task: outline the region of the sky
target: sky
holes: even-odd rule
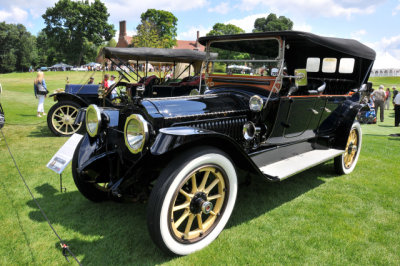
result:
[[[230,23],[240,27],[247,32],[251,32],[256,18],[265,17],[274,12],[277,16],[286,16],[294,22],[294,30],[305,31],[324,36],[347,38],[355,39],[374,49],[377,53],[377,58],[374,65],[374,69],[385,68],[400,68],[400,0],[212,0],[151,0],[143,1],[121,0],[102,0],[108,9],[110,16],[108,22],[115,25],[115,29],[119,30],[119,21],[126,20],[128,35],[133,35],[137,26],[140,22],[140,14],[151,8],[171,11],[178,19],[178,40],[195,40],[197,31],[203,36],[210,31],[215,23]],[[27,30],[36,35],[44,26],[44,21],[41,16],[47,8],[55,6],[56,0],[0,0],[0,22],[13,23],[20,23],[26,26]]]

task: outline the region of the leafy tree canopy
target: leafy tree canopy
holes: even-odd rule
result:
[[[137,27],[138,35],[147,33],[148,34],[154,35],[156,34],[162,41],[164,48],[171,48],[176,45],[177,29],[177,23],[178,19],[170,12],[162,10],[148,9],[147,11],[141,14],[141,23]],[[155,47],[154,45],[150,47]]]
[[[80,65],[83,60],[88,56],[92,57],[96,48],[105,42],[111,40],[115,33],[114,27],[107,22],[109,15],[106,7],[100,0],[88,1],[59,0],[54,7],[48,8],[42,16],[45,21],[45,25],[44,32],[47,36],[49,46],[58,48],[54,55],[55,61],[65,61],[72,64]]]
[[[146,21],[142,21],[144,22],[138,26],[137,29],[137,35],[133,37],[132,41],[132,45],[135,47],[142,47],[163,48],[168,48],[169,46],[169,39],[160,37],[160,34],[157,26],[151,22]]]
[[[277,31],[292,30],[293,26],[293,22],[288,18],[284,16],[277,17],[276,14],[272,13],[265,18],[257,18],[254,23],[254,27],[253,32]]]
[[[210,32],[205,35],[208,36],[225,35],[236,34],[245,33],[245,31],[239,27],[236,26],[232,24],[230,24],[216,23]]]
[[[31,35],[22,24],[7,24],[4,22],[0,22],[0,73],[18,71],[24,71],[28,70],[31,65],[34,64],[37,59],[36,40],[35,36]]]

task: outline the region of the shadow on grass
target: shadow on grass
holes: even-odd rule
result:
[[[46,124],[38,126],[33,130],[29,133],[28,137],[40,138],[41,137],[55,137],[55,136],[49,129],[46,122]]]
[[[53,224],[60,224],[68,230],[85,236],[78,239],[74,238],[64,239],[76,256],[84,255],[83,264],[125,264],[152,265],[162,263],[174,259],[163,254],[155,245],[150,238],[146,224],[146,204],[134,203],[118,203],[114,202],[94,203],[87,200],[78,192],[59,193],[54,187],[48,184],[36,187],[36,191],[43,196],[37,199]],[[319,177],[328,178],[335,176],[332,163],[318,166],[282,182],[276,183],[270,183],[259,177],[255,177],[250,185],[240,187],[234,211],[227,226],[227,228],[249,221],[274,209],[319,186],[325,182]],[[33,221],[46,222],[38,209],[31,212],[29,216]],[[26,203],[33,208],[37,208],[33,200]],[[57,242],[57,252],[61,252]],[[63,234],[65,238],[67,234]]]

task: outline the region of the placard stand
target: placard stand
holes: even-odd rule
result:
[[[69,164],[73,157],[74,152],[76,148],[83,136],[75,133],[69,138],[66,142],[57,152],[48,163],[47,167],[60,175],[60,192],[66,192],[66,187],[63,187],[62,182],[62,173],[66,166]]]
[[[62,173],[60,173],[60,190],[61,194],[64,190],[65,193],[67,190],[67,188],[65,187],[63,187],[62,182]]]

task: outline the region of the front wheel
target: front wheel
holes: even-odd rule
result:
[[[81,107],[78,103],[71,101],[60,101],[53,105],[50,109],[48,113],[47,122],[49,129],[57,136],[70,136],[78,131],[81,127],[81,123],[77,125],[73,125],[77,116],[78,112]]]
[[[233,210],[237,193],[237,175],[231,160],[223,151],[210,147],[199,147],[190,150],[173,159],[161,173],[151,194],[148,205],[147,218],[148,229],[153,240],[161,249],[167,253],[175,255],[186,255],[206,247],[218,236],[225,226]]]
[[[345,152],[339,156],[334,159],[334,163],[335,169],[338,174],[348,174],[352,172],[356,166],[361,149],[362,143],[362,133],[360,124],[356,121],[352,126],[347,142]]]

